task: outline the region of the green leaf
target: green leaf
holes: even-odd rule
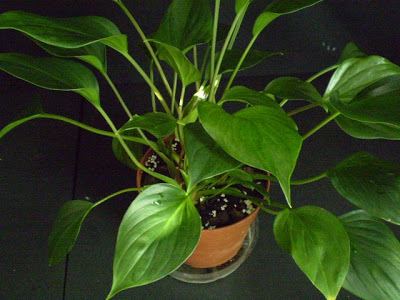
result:
[[[348,118],[342,116],[338,116],[335,120],[341,129],[348,134],[353,137],[363,139],[381,139],[396,140],[400,140],[400,132],[398,127],[385,124],[375,123],[361,122],[352,120]]]
[[[261,15],[257,18],[255,23],[253,27],[253,36],[257,36],[274,20],[278,17],[282,15],[293,13],[316,4],[323,0],[295,0],[297,1],[289,0],[276,0],[268,5]]]
[[[258,105],[269,106],[278,108],[279,105],[276,102],[276,101],[264,93],[257,91],[251,89],[244,86],[234,86],[225,92],[219,104],[227,102],[241,102],[249,104],[254,106]]]
[[[171,116],[165,113],[159,112],[152,112],[141,115],[136,115],[123,126],[124,130],[124,134],[130,131],[135,131],[139,128],[149,132],[157,138],[162,138],[170,135],[174,132],[176,125],[176,120]]]
[[[153,40],[150,40],[157,43],[158,45],[159,56],[161,60],[165,61],[169,65],[170,65],[179,76],[184,86],[186,86],[201,79],[201,74],[199,70],[195,67],[185,55],[182,51],[175,47]]]
[[[31,83],[40,87],[52,90],[70,91],[78,93],[84,97],[95,106],[100,106],[99,91],[98,83],[96,78],[90,70],[81,64],[73,61],[57,58],[40,58],[32,57],[27,55],[11,53],[0,53],[0,69],[16,77]]]
[[[70,49],[53,46],[40,42],[36,41],[36,44],[50,54],[54,56],[67,58],[74,57],[86,62],[93,66],[101,72],[107,72],[106,51],[106,47],[100,43],[96,43],[88,45],[83,47],[77,48],[70,48]]]
[[[78,236],[82,224],[84,220],[93,207],[93,203],[87,201],[77,200],[73,200],[65,203],[61,208],[54,224],[48,240],[49,254],[49,265],[54,265],[63,261],[68,253],[71,251]]]
[[[340,57],[338,61],[338,63],[341,63],[346,60],[350,58],[356,58],[368,56],[363,52],[362,52],[360,48],[353,42],[348,42],[350,43],[347,43],[342,52]]]
[[[318,290],[328,299],[335,299],[340,290],[348,271],[350,259],[350,246],[349,239],[342,223],[331,213],[321,208],[313,206],[306,206],[292,210],[286,209],[279,213],[274,223],[274,235],[277,242],[283,249],[290,253],[296,263]]]
[[[236,14],[240,14],[238,13],[247,5],[253,1],[254,0],[235,0],[235,10]]]
[[[338,192],[351,203],[365,210],[372,215],[396,224],[400,224],[400,165],[395,163],[381,160],[367,153],[361,152],[353,155],[347,158],[327,173],[330,178],[333,185]]]
[[[243,70],[251,68],[255,66],[263,61],[268,58],[275,56],[281,56],[285,54],[282,52],[263,51],[257,50],[250,50],[248,54],[242,64],[239,70]],[[222,61],[219,73],[221,74],[233,72],[238,64],[240,60],[244,50],[238,49],[230,49],[232,50],[227,50]],[[207,69],[205,73],[208,79],[210,72],[210,64],[208,64]],[[220,53],[216,53],[216,62],[219,59]]]
[[[375,56],[370,56],[362,58],[350,58],[343,62],[336,70],[332,76],[325,92],[324,98],[328,101],[330,96],[335,93],[343,103],[349,102],[364,89],[383,79],[391,76],[400,74],[400,67],[392,63],[383,57]]]
[[[175,47],[185,52],[188,49],[195,45],[205,43],[211,40],[212,36],[212,14],[209,0],[174,0],[170,5],[164,17],[160,26],[157,31],[152,37],[157,40]]]
[[[384,133],[389,131],[390,135],[395,137],[400,135],[400,74],[382,79],[357,95],[351,102],[344,102],[337,96],[337,92],[330,97],[330,104],[347,118],[364,123],[382,125],[385,130]],[[382,136],[381,130],[379,130],[382,127],[377,127],[379,131],[375,131],[375,137],[380,138],[387,138],[388,136]],[[367,126],[367,135],[371,132],[372,128]],[[340,120],[337,121],[340,125]]]
[[[20,11],[11,11],[0,14],[0,29],[11,29],[19,31],[40,42],[50,45],[63,48],[78,48],[99,42],[111,47],[116,50],[123,53],[127,53],[128,49],[127,42],[127,37],[120,32],[116,25],[106,18],[95,16],[90,16],[66,18],[55,18],[42,16],[31,13]]]
[[[114,274],[113,283],[109,296],[110,297],[125,289],[150,283],[160,279],[174,271],[191,255],[199,240],[201,229],[201,222],[200,217],[193,203],[183,190],[168,184],[155,184],[144,191],[133,201],[124,216],[119,229],[116,245],[113,270]]]
[[[193,186],[205,179],[208,179],[239,167],[241,163],[235,160],[225,153],[205,131],[199,122],[195,122],[184,127],[184,136],[185,152],[189,162],[188,171],[190,182],[190,186]]]
[[[282,98],[292,100],[307,100],[314,103],[318,103],[321,102],[322,97],[315,87],[310,83],[295,77],[280,77],[271,81],[265,88],[264,92]]]
[[[270,106],[255,106],[241,110],[232,115],[224,111],[220,106],[206,102],[199,104],[198,108],[200,120],[205,130],[221,147],[226,152],[237,160],[245,164],[271,173],[278,178],[279,181],[289,205],[291,205],[290,188],[290,179],[296,164],[302,143],[302,137],[298,134],[296,124],[286,114],[280,107],[272,105]]]
[[[396,237],[386,225],[377,219],[372,217],[362,210],[354,211],[340,217],[343,223],[350,239],[351,252],[349,272],[344,283],[344,288],[362,299],[380,299],[395,300],[400,299],[400,244]]]

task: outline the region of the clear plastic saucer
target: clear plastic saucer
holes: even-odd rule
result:
[[[180,281],[191,283],[207,283],[219,280],[227,276],[233,272],[240,267],[250,254],[254,247],[258,238],[258,219],[257,218],[250,227],[247,235],[245,239],[242,247],[239,251],[237,255],[227,262],[219,266],[211,268],[194,268],[188,265],[184,264],[174,272],[170,274],[170,276]]]

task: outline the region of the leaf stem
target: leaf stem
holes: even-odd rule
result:
[[[340,115],[340,112],[336,112],[321,122],[308,132],[303,136],[303,141],[305,140],[315,133],[330,122],[336,118]]]
[[[312,103],[307,105],[306,105],[295,109],[287,113],[288,116],[293,116],[295,115],[311,109],[319,106],[318,104]]]
[[[128,18],[138,33],[149,52],[152,58],[153,59],[157,69],[159,72],[162,80],[170,96],[171,94],[172,96],[172,90],[170,86],[166,76],[156,55],[146,36],[138,23],[132,14],[129,10],[125,5],[122,0],[115,0],[114,2],[119,6]]]
[[[172,98],[171,107],[171,111],[173,115],[174,113],[176,102],[176,95],[178,79],[178,74],[176,73],[174,73],[173,86]]]
[[[146,82],[152,90],[164,109],[168,114],[172,115],[172,114],[164,98],[159,90],[143,69],[140,66],[132,56],[128,53],[124,53],[120,52],[132,65],[142,77]]]
[[[171,178],[156,172],[152,171],[147,168],[142,164],[140,162],[135,156],[129,148],[120,134],[112,121],[105,111],[100,107],[96,107],[96,108],[110,127],[114,133],[121,145],[124,149],[131,160],[139,169],[153,177],[159,179],[164,182],[169,183],[175,186],[177,186],[178,185],[176,181]]]
[[[120,104],[124,110],[130,120],[132,118],[132,114],[126,104],[118,90],[113,82],[109,76],[106,72],[101,72],[103,76],[106,80],[109,85],[116,96]]]
[[[311,82],[323,75],[331,71],[336,69],[337,67],[338,69],[339,64],[334,64],[336,65],[333,65],[324,69],[317,73],[313,75],[306,80],[307,82]]]
[[[215,64],[216,46],[217,37],[218,31],[219,13],[220,9],[220,0],[215,0],[215,9],[214,14],[213,29],[212,44],[211,53],[210,74],[210,79],[214,79]],[[210,93],[210,98],[209,98],[211,102],[215,102],[215,99],[212,98],[212,93]],[[215,82],[210,81],[211,86],[211,90],[213,89],[214,83]]]
[[[295,180],[291,181],[291,185],[302,185],[315,182],[320,180],[326,177],[327,177],[327,171],[316,176],[304,179],[299,180]]]
[[[155,99],[155,95],[153,91],[154,90],[150,90],[151,98],[152,111],[155,112],[157,112],[157,108]],[[154,81],[154,69],[153,64],[154,66],[154,60],[151,60],[150,65],[150,79],[153,83]]]
[[[93,204],[92,209],[115,197],[125,193],[135,192],[143,190],[144,187],[140,187],[142,188],[128,188],[120,190],[116,192],[105,197],[97,202]]]
[[[239,70],[255,42],[258,37],[258,35],[254,35],[246,48],[239,61],[235,69],[231,75],[227,85],[225,89],[224,94],[230,88],[233,83],[233,82],[237,75]]]
[[[196,69],[198,69],[198,55],[197,46],[195,46],[197,45],[193,46],[193,62]],[[197,81],[195,82],[196,88],[197,91],[200,87],[200,81]]]

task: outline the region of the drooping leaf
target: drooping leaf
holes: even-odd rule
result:
[[[199,122],[197,122],[184,126],[184,134],[185,152],[188,159],[189,166],[188,167],[188,172],[191,186],[196,184],[205,179],[211,178],[237,168],[242,164],[235,160],[223,151],[221,147],[207,134]]]
[[[344,225],[349,237],[351,249],[350,262],[350,267],[344,284],[344,288],[359,297],[367,300],[380,299],[395,300],[400,299],[400,243],[392,232],[385,224],[361,210],[357,210],[346,214],[340,218]]]
[[[324,98],[328,101],[330,96],[335,93],[336,93],[339,99],[344,103],[349,102],[363,90],[375,83],[385,78],[395,75],[400,75],[400,67],[392,63],[383,57],[375,56],[369,56],[367,57],[347,59],[338,67],[332,76],[325,92]]]
[[[336,190],[345,198],[353,204],[363,209],[372,215],[396,224],[400,224],[400,165],[395,163],[381,160],[367,153],[361,152],[353,155],[347,158],[332,169],[328,173],[332,183]]]
[[[86,62],[93,66],[97,69],[102,72],[107,72],[106,53],[106,48],[104,44],[98,43],[90,44],[86,46],[78,48],[62,48],[50,45],[40,42],[36,41],[36,44],[43,49],[53,56],[69,58],[74,57]]]
[[[99,91],[98,81],[91,71],[80,63],[60,58],[39,58],[21,54],[11,53],[0,53],[0,69],[16,77],[31,83],[40,87],[52,90],[70,91],[78,93],[84,97],[95,106],[100,106]]]
[[[116,25],[106,18],[95,16],[90,16],[66,18],[57,18],[41,16],[36,14],[20,11],[8,11],[0,15],[0,29],[11,29],[19,31],[40,42],[50,45],[63,48],[78,48],[99,42],[111,47],[120,52],[127,53],[128,49],[127,42],[127,37],[120,32]]]
[[[274,20],[278,17],[282,15],[293,13],[316,4],[323,0],[295,0],[297,1],[289,0],[276,0],[268,5],[261,15],[259,15],[253,27],[253,35],[255,36],[259,34]]]
[[[90,211],[93,207],[93,203],[81,200],[73,200],[65,203],[61,208],[54,224],[48,240],[49,254],[49,265],[54,265],[63,261],[68,253],[70,252],[74,245],[79,233],[82,223]]]
[[[125,289],[150,283],[160,279],[177,269],[190,256],[198,242],[200,236],[201,226],[200,217],[192,201],[183,190],[168,184],[156,184],[143,191],[132,203],[125,214],[119,228],[114,259],[113,272],[113,284],[109,296],[112,296]]]
[[[370,124],[383,125],[373,131],[374,136],[371,137],[371,132],[374,127],[368,126],[364,126],[366,131],[366,135],[370,138],[374,137],[379,138],[387,138],[391,136],[395,137],[400,135],[400,75],[396,75],[382,79],[357,95],[355,97],[352,101],[344,102],[337,96],[337,93],[332,94],[330,98],[330,104],[345,117],[354,121]],[[339,126],[343,121],[338,120]],[[346,120],[342,126],[346,127]],[[383,136],[382,135],[389,132],[389,135]],[[364,127],[356,127],[362,129]],[[382,133],[382,127],[384,130]]]
[[[149,112],[151,113],[146,113],[142,115],[135,115],[123,126],[124,130],[124,134],[130,131],[136,131],[137,128],[142,129],[149,132],[157,138],[162,138],[168,136],[174,132],[176,124],[176,120],[171,116],[165,113],[159,112]]]
[[[318,290],[328,299],[335,299],[340,290],[345,279],[348,271],[350,259],[350,246],[349,239],[343,225],[338,218],[329,212],[321,208],[313,206],[306,206],[292,210],[286,209],[279,213],[274,223],[274,235],[277,242],[283,249],[290,253],[296,263]]]
[[[220,103],[229,102],[240,102],[247,103],[253,106],[259,105],[268,106],[274,106],[278,108],[279,105],[276,102],[276,101],[264,93],[257,91],[251,89],[244,86],[235,86],[226,91],[223,96]]]
[[[165,61],[168,65],[172,67],[179,76],[184,86],[186,86],[201,79],[201,73],[190,61],[181,50],[173,46],[162,43],[157,42],[158,46],[159,56],[161,60]]]
[[[352,58],[356,58],[368,56],[363,52],[362,52],[360,48],[353,42],[348,42],[350,43],[347,43],[342,52],[340,57],[338,61],[338,63],[341,63],[347,59]]]
[[[279,106],[255,106],[241,110],[232,115],[226,112],[218,105],[206,102],[199,104],[198,108],[200,120],[205,130],[221,147],[226,152],[234,158],[245,164],[271,173],[278,178],[289,205],[291,204],[290,191],[290,179],[296,164],[302,143],[302,137],[298,134],[296,125]]]
[[[175,47],[184,52],[189,48],[195,45],[205,43],[211,40],[212,36],[212,14],[209,0],[173,0],[168,9],[164,17],[160,26],[157,31],[152,37],[156,40]]]
[[[266,59],[271,57],[284,55],[284,52],[278,52],[255,50],[250,50],[248,54],[242,64],[239,70],[243,70],[251,68],[257,65]],[[233,72],[240,60],[244,50],[238,49],[230,49],[232,50],[227,50],[224,56],[219,72],[221,74]],[[206,75],[209,76],[210,72],[210,65],[208,65]],[[216,53],[216,62],[219,59],[220,53]]]
[[[317,103],[321,102],[322,97],[315,87],[311,83],[307,82],[295,77],[279,77],[279,78],[272,80],[266,87],[264,91],[269,94],[282,98],[293,100],[307,100],[311,102]]]

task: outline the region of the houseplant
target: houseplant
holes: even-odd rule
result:
[[[71,249],[84,219],[93,208],[122,193],[144,189],[131,205],[121,223],[114,261],[114,282],[109,298],[124,289],[152,282],[172,272],[190,256],[200,237],[201,222],[194,204],[211,201],[215,194],[225,194],[254,201],[263,211],[277,216],[273,231],[278,244],[292,255],[295,262],[327,299],[334,299],[342,286],[360,297],[368,299],[397,299],[399,295],[399,243],[381,219],[399,225],[399,166],[364,153],[355,154],[321,175],[295,181],[291,177],[303,141],[334,119],[346,133],[357,138],[399,139],[398,101],[400,81],[400,68],[382,57],[365,55],[352,45],[346,48],[338,64],[323,70],[306,81],[291,77],[280,77],[266,84],[265,91],[255,91],[243,86],[232,86],[238,71],[277,53],[251,50],[254,42],[266,26],[281,15],[295,12],[321,1],[273,1],[255,21],[250,43],[244,51],[234,50],[234,42],[251,1],[235,1],[236,16],[227,32],[221,33],[222,39],[217,38],[220,1],[180,1],[174,0],[156,33],[146,37],[134,18],[121,1],[114,1],[125,12],[140,35],[165,88],[161,89],[152,75],[148,75],[128,52],[126,38],[111,21],[96,17],[61,19],[48,18],[21,12],[8,12],[0,15],[0,28],[21,31],[52,55],[65,58],[35,58],[19,54],[0,54],[0,69],[43,88],[78,92],[93,105],[109,125],[112,132],[103,131],[64,117],[37,111],[1,129],[0,138],[21,123],[37,118],[48,118],[64,121],[90,131],[114,138],[113,150],[120,160],[163,182],[140,188],[129,188],[115,193],[95,203],[78,200],[68,202],[62,207],[49,241],[50,264],[60,262]],[[107,74],[105,54],[106,47],[116,50],[137,70],[152,90],[152,113],[139,116],[132,114]],[[305,184],[328,177],[340,194],[363,211],[355,211],[339,218],[323,209],[314,206],[296,207],[290,195],[290,185]],[[95,68],[112,87],[130,120],[118,130],[101,105],[97,81],[89,69],[80,63],[66,58],[78,58]],[[291,116],[319,106],[327,112],[328,118],[301,136]],[[154,165],[147,167],[140,162],[140,149],[136,145],[145,145],[152,149],[168,172],[160,173]],[[253,183],[258,180],[276,181],[282,188],[287,203],[271,200],[267,192]],[[314,79],[330,71],[334,73],[322,97],[312,84]],[[282,108],[288,100],[309,100],[308,105],[286,113]],[[238,101],[241,105],[235,114],[227,113],[222,104]],[[174,134],[181,151],[172,151],[164,141]],[[175,254],[168,257],[151,256],[156,251]],[[170,79],[163,69],[167,65],[175,72]],[[254,191],[259,197],[241,194],[246,188]],[[197,57],[204,57],[204,62],[200,68]],[[221,81],[225,75],[228,82]]]

